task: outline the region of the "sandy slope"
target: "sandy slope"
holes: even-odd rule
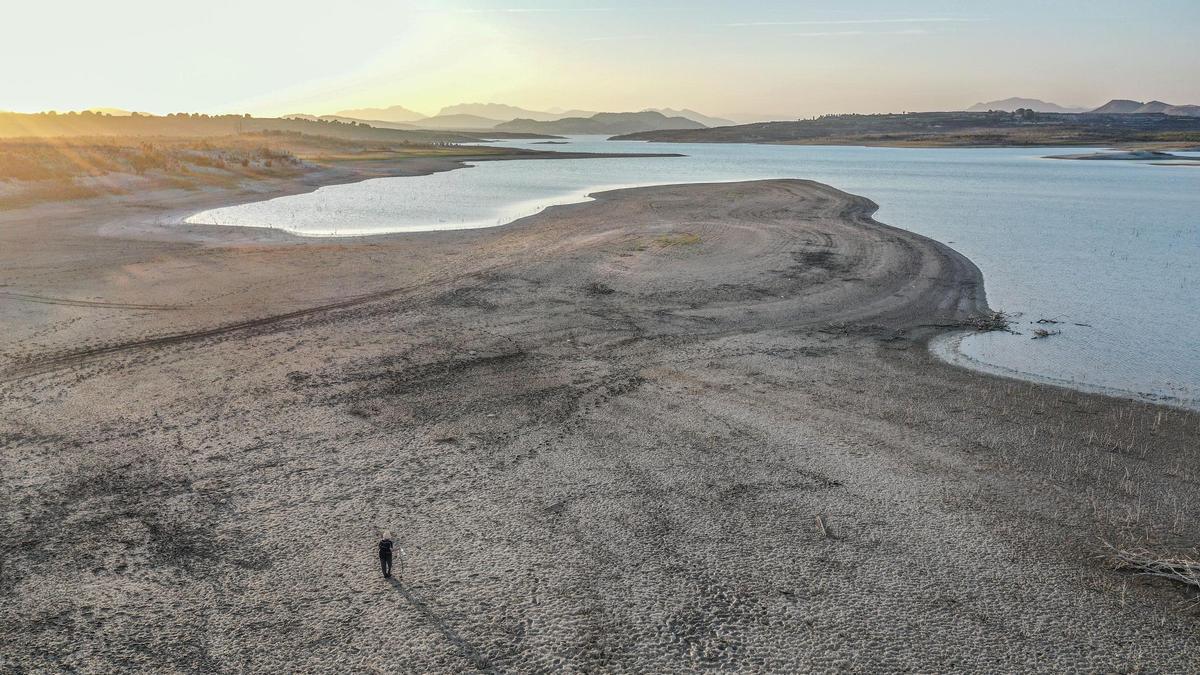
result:
[[[1102,567],[1098,535],[1149,537],[1166,545],[1196,540],[1199,415],[975,374],[935,362],[923,347],[928,336],[985,305],[981,280],[971,262],[937,243],[872,221],[873,203],[811,182],[766,182],[648,188],[605,193],[597,202],[560,207],[503,228],[345,241],[305,241],[204,228],[162,229],[130,206],[5,224],[6,244],[28,247],[4,267],[0,377],[0,544],[0,668],[452,671],[773,669],[1188,670],[1200,654],[1196,618],[1175,587],[1137,582]],[[397,583],[379,579],[373,549],[378,529],[393,528],[408,554]]]

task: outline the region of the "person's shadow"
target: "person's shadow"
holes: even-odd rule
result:
[[[447,641],[456,646],[463,654],[478,670],[486,672],[497,672],[494,667],[487,658],[482,655],[477,648],[461,636],[414,591],[403,584],[401,580],[393,576],[387,579],[391,586],[405,598],[431,624],[440,630]]]

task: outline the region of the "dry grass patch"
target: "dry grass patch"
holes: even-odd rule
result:
[[[1110,550],[1109,559],[1114,569],[1128,571],[1138,576],[1148,576],[1168,579],[1188,586],[1195,590],[1200,590],[1200,557],[1195,550],[1186,555],[1165,555],[1142,547],[1126,549],[1119,548],[1105,541],[1105,546]]]

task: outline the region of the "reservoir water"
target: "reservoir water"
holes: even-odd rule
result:
[[[1200,409],[1200,167],[1155,165],[1128,161],[1078,161],[1043,159],[1045,155],[1088,152],[1092,149],[915,149],[724,144],[647,144],[578,137],[561,146],[508,141],[497,144],[561,151],[682,153],[685,157],[481,162],[472,168],[417,177],[389,178],[321,188],[314,192],[204,212],[187,219],[194,223],[278,228],[308,236],[340,236],[503,225],[553,205],[585,200],[590,193],[619,187],[774,178],[807,178],[870,198],[880,205],[877,220],[945,242],[974,261],[983,272],[990,306],[1019,315],[1014,333],[975,334],[942,342],[934,349],[950,360],[979,369]],[[1031,340],[1032,329],[1041,326],[1062,332],[1047,339]],[[1060,322],[1036,325],[1039,318]]]

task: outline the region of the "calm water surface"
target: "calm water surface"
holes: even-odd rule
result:
[[[601,138],[579,137],[568,145],[500,144],[551,150],[680,152],[688,157],[485,162],[468,169],[418,177],[379,179],[197,214],[189,222],[278,228],[305,235],[330,236],[497,226],[557,204],[585,200],[590,192],[629,186],[789,177],[813,179],[872,199],[881,206],[876,219],[945,242],[974,261],[983,272],[990,306],[1020,314],[1019,335],[991,333],[940,343],[938,351],[952,360],[981,369],[1200,408],[1200,167],[1158,166],[1135,162],[1047,160],[1044,155],[1064,153],[1063,149],[913,149],[608,142]],[[1062,335],[1031,341],[1035,320],[1054,319]]]

